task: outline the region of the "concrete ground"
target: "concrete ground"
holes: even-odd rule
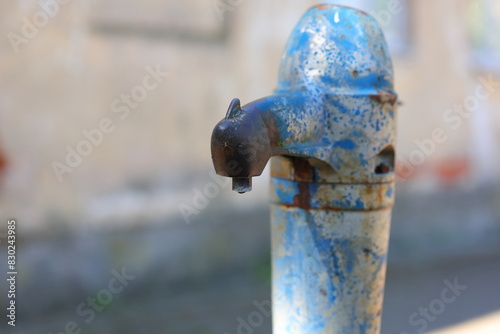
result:
[[[112,333],[131,334],[142,333],[203,334],[267,334],[271,333],[271,319],[265,315],[253,319],[254,327],[250,326],[247,330],[237,330],[242,319],[248,321],[249,316],[257,309],[253,302],[264,303],[270,298],[269,273],[267,262],[256,268],[235,269],[200,281],[167,286],[161,291],[145,291],[139,294],[118,296],[109,307],[100,313],[88,324],[75,314],[75,309],[69,309],[41,319],[24,319],[20,314],[16,330],[2,328],[2,333],[42,334],[71,333],[73,329],[64,332],[65,325],[74,320],[82,333]],[[454,334],[499,333],[500,287],[500,254],[481,257],[454,259],[432,264],[404,266],[400,264],[390,266],[388,270],[382,329],[383,334],[411,334],[415,333]],[[445,295],[447,303],[443,302],[442,291],[450,284],[460,284],[454,299],[452,294]],[[486,331],[488,324],[497,326]],[[422,308],[428,309],[427,314],[423,313]]]

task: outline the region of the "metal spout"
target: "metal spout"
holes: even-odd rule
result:
[[[248,192],[252,190],[252,178],[250,177],[236,177],[232,179],[232,190],[237,192],[241,194]]]

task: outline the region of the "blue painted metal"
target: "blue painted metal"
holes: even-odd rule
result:
[[[271,204],[273,283],[273,329],[275,333],[310,333],[379,334],[391,209],[394,199],[394,164],[396,95],[393,90],[392,64],[382,32],[374,19],[361,11],[341,6],[321,5],[312,8],[304,15],[292,33],[284,52],[279,73],[278,86],[274,94],[241,107],[238,100],[233,100],[225,118],[215,127],[212,137],[212,154],[217,174],[233,177],[233,189],[243,193],[251,189],[251,177],[259,175],[272,156]]]

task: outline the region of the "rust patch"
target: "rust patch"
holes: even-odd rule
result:
[[[266,113],[263,118],[263,120],[266,126],[267,132],[266,136],[267,135],[271,144],[272,147],[274,148],[279,146],[281,139],[280,141],[280,136],[279,132],[278,127],[274,118],[273,117],[269,117]]]
[[[370,253],[370,249],[369,248],[365,248],[364,247],[363,252],[365,255],[366,256],[368,256]]]
[[[378,202],[381,207],[382,203],[384,203],[385,195],[385,193],[387,192],[380,187],[378,192],[377,193],[377,204]]]
[[[311,7],[317,9],[321,11],[327,9],[328,9],[334,6],[333,4],[318,4],[318,5]]]
[[[338,7],[351,9],[356,11],[357,13],[361,13],[362,15],[369,16],[369,14],[364,11],[357,9],[353,7],[341,5],[329,4],[319,4],[312,7],[321,11],[324,10],[334,7]]]
[[[293,206],[308,210],[310,209],[310,198],[309,185],[310,184],[301,182],[298,184],[299,192],[299,193],[294,196],[293,202]]]
[[[314,168],[307,159],[298,157],[290,157],[292,163],[293,169],[293,181],[314,182]]]
[[[379,103],[385,104],[383,103],[389,103],[392,105],[394,105],[395,104],[397,100],[397,96],[395,94],[379,91],[377,91],[377,94],[373,94],[369,95],[370,99]]]
[[[357,12],[355,13],[357,14],[361,14],[365,16],[371,16],[366,12],[364,11],[357,8],[356,8],[349,6],[342,5],[338,5],[338,7],[341,7],[351,9]]]
[[[320,293],[324,296],[328,295],[327,294],[325,290],[324,289],[320,289]]]

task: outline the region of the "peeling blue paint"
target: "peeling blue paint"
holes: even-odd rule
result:
[[[363,208],[364,210],[364,205],[362,201],[358,198],[357,200],[356,198],[356,209],[362,210]]]
[[[334,147],[339,147],[344,149],[351,150],[355,148],[356,146],[356,144],[350,139],[342,139],[344,140],[337,141],[334,145]]]

